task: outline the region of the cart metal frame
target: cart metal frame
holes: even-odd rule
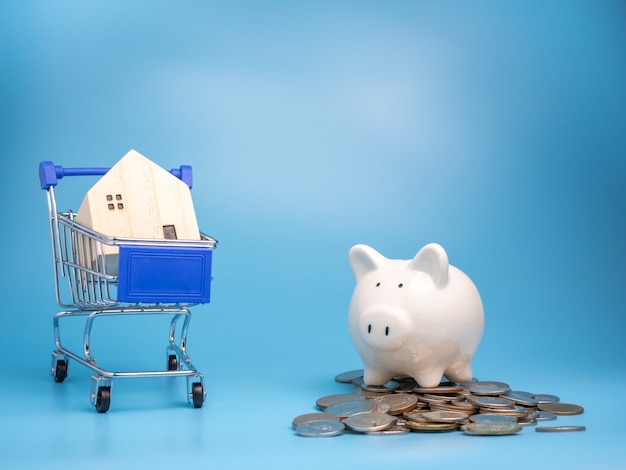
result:
[[[61,212],[57,210],[55,187],[63,176],[105,175],[109,168],[65,168],[47,160],[39,165],[40,187],[46,191],[49,216],[56,300],[62,310],[53,315],[54,340],[56,349],[52,352],[50,373],[56,382],[63,382],[67,376],[70,359],[92,370],[90,401],[99,413],[106,413],[110,407],[112,379],[156,377],[187,377],[187,400],[195,408],[201,408],[206,398],[203,376],[193,364],[187,352],[187,336],[191,315],[189,307],[209,301],[212,252],[218,241],[202,232],[199,240],[179,240],[124,238],[108,236],[90,229],[76,222],[73,211]],[[136,371],[115,371],[103,369],[91,353],[91,332],[96,318],[126,315],[171,316],[164,370]],[[118,273],[118,257],[122,257],[121,251],[136,251],[153,263],[170,262],[172,269],[154,281],[154,289],[136,301],[117,300],[118,293],[127,288],[119,282],[131,283],[140,277],[144,285],[146,276],[151,283],[153,274],[129,267],[124,279]],[[61,319],[81,316],[85,321],[81,354],[64,346],[61,339]],[[175,280],[177,269],[199,269],[192,285],[188,287]],[[191,187],[192,176],[191,167],[183,166],[169,171]],[[110,257],[111,247],[120,251],[119,255]],[[160,292],[165,285],[165,292]],[[191,265],[186,261],[192,259]]]

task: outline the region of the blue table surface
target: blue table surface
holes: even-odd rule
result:
[[[0,151],[5,172],[0,191],[6,221],[2,231],[3,305],[0,377],[0,468],[105,468],[134,465],[149,468],[376,468],[394,466],[422,468],[626,468],[621,452],[626,436],[620,413],[626,377],[623,337],[626,326],[626,158],[626,35],[624,2],[610,1],[283,2],[43,1],[3,2],[0,8]],[[193,167],[193,198],[200,229],[220,240],[213,257],[212,302],[193,307],[187,350],[206,381],[207,402],[199,410],[187,405],[185,380],[172,378],[114,380],[109,413],[98,415],[89,402],[91,371],[72,362],[65,383],[54,383],[49,372],[55,299],[46,204],[36,173],[42,159],[68,167],[110,167],[132,147],[165,168]],[[474,280],[485,306],[485,331],[472,365],[475,378],[508,382],[514,390],[553,394],[585,408],[583,415],[558,417],[557,424],[586,425],[584,433],[537,433],[531,425],[513,436],[479,437],[459,433],[388,436],[343,435],[321,439],[299,437],[291,427],[292,418],[314,410],[317,398],[351,389],[334,381],[335,374],[363,367],[347,333],[347,309],[355,282],[346,256],[352,244],[368,243],[387,257],[409,259],[429,241],[442,244],[451,262]],[[97,319],[91,351],[103,367],[121,371],[164,368],[168,326],[163,318]],[[95,177],[65,177],[57,187],[59,208],[76,210]],[[63,322],[64,339],[80,352],[83,330],[79,318]]]

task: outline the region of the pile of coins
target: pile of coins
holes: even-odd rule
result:
[[[347,432],[373,435],[394,434],[405,434],[411,432],[433,433],[460,431],[469,435],[505,435],[518,433],[526,426],[556,419],[560,415],[579,415],[585,410],[579,405],[563,403],[554,395],[511,390],[510,386],[504,382],[474,380],[463,384],[443,382],[436,387],[428,388],[420,387],[410,376],[398,376],[382,386],[372,386],[363,383],[363,370],[353,370],[335,376],[337,382],[351,384],[355,387],[351,393],[329,395],[319,398],[315,405],[320,411],[301,415],[294,418],[292,425],[298,435],[310,437],[323,437],[334,436]],[[585,431],[585,426],[538,426],[534,429],[539,432]]]

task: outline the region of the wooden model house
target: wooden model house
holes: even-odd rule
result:
[[[130,151],[116,164],[88,191],[77,213],[76,221],[85,226],[105,235],[124,238],[199,240],[200,235],[189,186],[178,178],[134,150]],[[107,259],[118,251],[112,246],[105,249],[108,271],[115,271],[116,259]]]

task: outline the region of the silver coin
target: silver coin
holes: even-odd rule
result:
[[[527,417],[531,419],[537,419],[537,418],[539,415],[539,411],[535,409],[529,408]]]
[[[536,394],[531,397],[536,401],[541,404],[552,403],[556,403],[560,402],[560,398],[558,396],[547,394]]]
[[[476,396],[468,395],[467,400],[481,407],[491,408],[506,409],[512,409],[516,407],[515,402],[506,398],[491,396]]]
[[[368,412],[353,415],[347,418],[343,422],[346,427],[354,431],[361,432],[367,432],[380,431],[391,427],[396,424],[397,419],[385,413],[377,412]]]
[[[328,413],[322,412],[316,412],[314,413],[309,413],[300,415],[293,419],[292,423],[292,427],[295,428],[299,425],[305,422],[312,421],[318,421],[322,420],[327,421],[339,421],[339,417]]]
[[[338,421],[329,421],[323,420],[321,421],[308,421],[301,424],[296,427],[296,433],[302,436],[309,437],[327,437],[339,435],[345,430],[345,425]]]
[[[535,399],[523,393],[517,392],[509,392],[502,396],[507,399],[511,400],[517,404],[528,407],[536,407],[539,402]]]
[[[364,382],[363,377],[357,377],[351,381],[352,385],[359,387],[363,386]]]
[[[537,414],[537,421],[545,421],[554,420],[558,417],[557,416],[556,414],[544,411],[538,411]]]
[[[522,426],[517,423],[481,422],[483,423],[470,423],[462,427],[463,433],[474,435],[507,435],[514,434],[522,430]]]
[[[324,410],[330,406],[341,402],[348,401],[361,400],[365,400],[365,397],[361,397],[357,395],[351,394],[333,394],[335,395],[330,395],[319,398],[316,402],[316,406],[320,409]]]
[[[364,372],[363,369],[357,369],[359,370],[354,370],[342,373],[335,376],[335,381],[342,383],[350,383],[354,380],[360,378],[362,378]]]
[[[470,416],[466,413],[455,411],[431,411],[427,412],[423,412],[421,415],[429,421],[445,423],[458,423],[467,420]]]
[[[493,414],[486,413],[484,414],[474,414],[469,417],[470,421],[475,422],[510,422],[514,423],[517,422],[517,418],[512,416],[505,415]]]
[[[502,395],[507,393],[510,391],[510,387],[507,383],[492,381],[481,381],[473,383],[470,387],[470,393],[476,395]]]
[[[563,432],[582,431],[586,430],[586,426],[573,426],[540,426],[534,429],[538,432]]]
[[[326,408],[326,412],[335,415],[342,419],[343,419],[356,414],[374,411],[378,408],[375,402],[368,400],[355,400],[353,401],[348,401],[337,403]]]

